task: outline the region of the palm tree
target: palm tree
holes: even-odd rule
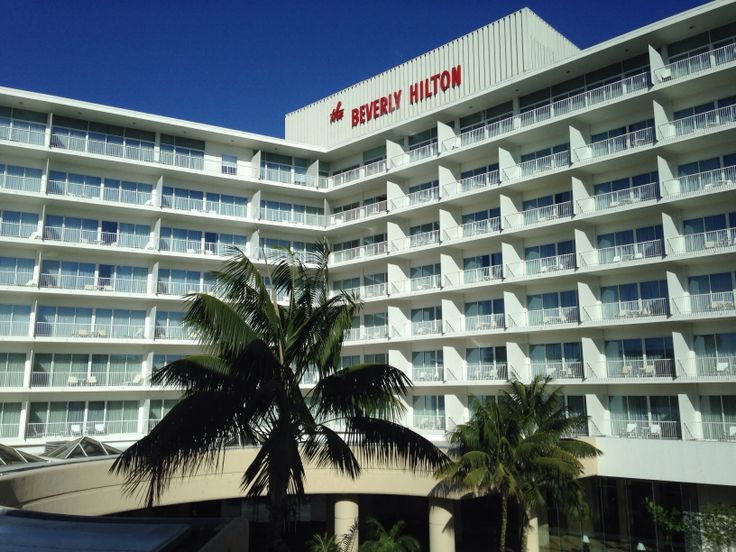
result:
[[[520,540],[523,551],[526,543],[526,528],[533,513],[545,504],[545,491],[550,490],[568,490],[584,469],[579,459],[598,455],[599,450],[585,442],[567,438],[586,421],[586,417],[571,415],[565,408],[560,389],[551,389],[548,379],[535,378],[529,385],[514,381],[510,392],[505,392],[499,401],[474,402],[470,422],[456,427],[449,437],[451,463],[436,472],[441,479],[440,492],[452,489],[469,491],[477,497],[498,493],[501,501],[501,515],[499,531],[499,551],[506,550],[509,501],[520,510],[522,522]]]
[[[361,474],[361,462],[394,463],[412,469],[436,469],[446,462],[446,456],[430,442],[397,422],[405,410],[400,398],[410,387],[410,379],[401,371],[386,364],[363,364],[341,369],[339,363],[344,334],[363,305],[353,297],[343,293],[328,298],[327,243],[316,244],[312,268],[286,254],[270,271],[268,284],[248,258],[237,249],[221,271],[215,272],[215,295],[198,293],[187,296],[186,325],[200,343],[204,353],[172,362],[153,375],[153,384],[177,385],[183,389],[182,398],[150,433],[120,455],[110,470],[125,475],[124,490],[129,493],[142,489],[149,507],[159,499],[176,473],[191,476],[200,468],[217,468],[226,447],[234,441],[260,447],[253,461],[243,470],[242,489],[249,496],[267,495],[269,506],[269,545],[273,551],[284,549],[283,537],[290,498],[304,494],[305,461],[320,467],[328,466],[354,479]],[[298,384],[309,369],[317,370],[320,379],[305,396]],[[276,297],[283,294],[288,299],[283,306]],[[340,424],[345,430],[337,433],[334,424]]]
[[[321,534],[315,533],[309,541],[307,541],[308,552],[341,552],[340,547],[339,549],[335,535],[327,534]]]
[[[405,521],[399,521],[393,525],[388,532],[379,521],[373,518],[368,518],[367,523],[369,534],[369,540],[365,541],[360,547],[360,552],[419,552],[421,549],[419,542],[413,537],[406,535],[401,535],[405,527]]]

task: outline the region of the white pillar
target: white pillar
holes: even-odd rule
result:
[[[453,502],[446,499],[429,498],[429,532],[430,552],[455,552],[455,539],[453,509]]]
[[[345,552],[357,552],[358,548],[358,534],[357,525],[359,518],[359,508],[358,497],[355,495],[341,495],[335,499],[334,512],[334,533],[338,541],[351,532],[355,526],[355,531],[350,548]]]

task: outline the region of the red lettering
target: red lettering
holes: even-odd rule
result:
[[[453,88],[461,85],[461,65],[457,65],[451,69],[451,85]]]
[[[436,95],[438,91],[438,80],[440,76],[439,74],[434,74],[431,78],[433,85],[433,94]]]
[[[360,115],[358,109],[354,108],[351,112],[352,123],[352,127],[354,127],[358,125],[360,120]]]
[[[360,123],[363,124],[366,122],[366,106],[364,105],[363,104],[360,108]]]
[[[373,112],[374,114],[373,108],[373,104],[372,102],[365,105],[366,109],[367,121],[370,121],[373,117]]]
[[[376,118],[380,116],[379,109],[379,105],[380,101],[378,99],[373,101],[373,108],[374,118]]]
[[[450,86],[451,79],[450,72],[448,71],[443,71],[441,75],[440,81],[440,85],[443,92],[447,90]]]
[[[432,95],[429,84],[429,78],[425,79],[425,94],[427,98],[431,97]]]
[[[410,85],[410,104],[413,104],[412,105],[418,101],[418,96],[419,88],[417,83],[413,83],[415,84]]]
[[[395,109],[399,109],[400,105],[400,101],[402,93],[402,90],[399,90],[395,92],[394,91],[393,95],[395,102]]]
[[[380,114],[383,115],[387,114],[387,106],[389,98],[383,96],[380,100]]]

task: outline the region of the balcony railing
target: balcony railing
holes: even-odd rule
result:
[[[444,366],[412,366],[412,380],[415,382],[442,382],[444,379]]]
[[[509,117],[498,121],[490,122],[478,127],[462,131],[458,136],[447,139],[443,143],[443,148],[445,151],[459,147],[464,147],[481,142],[512,131],[514,128],[514,117]]]
[[[615,154],[621,152],[652,144],[654,143],[654,132],[653,128],[649,127],[589,144],[575,150],[576,156],[578,161],[590,160]]]
[[[600,194],[577,201],[581,212],[586,213],[624,207],[646,201],[656,201],[658,197],[658,186],[657,182],[652,182],[642,185],[606,193]]]
[[[159,161],[162,164],[175,166],[189,169],[204,170],[204,151],[186,148],[177,146],[176,150],[170,149],[165,149],[162,144]]]
[[[332,252],[332,259],[333,263],[338,263],[345,262],[366,257],[371,257],[386,254],[388,249],[386,241],[363,245],[353,248]]]
[[[92,421],[86,422],[59,422],[37,423],[28,423],[26,427],[26,438],[33,438],[64,437],[75,437],[85,435],[132,434],[138,432],[138,421],[137,420],[124,420],[97,422]]]
[[[652,298],[613,302],[605,302],[601,304],[601,318],[606,321],[613,320],[621,320],[651,317],[661,317],[670,315],[667,303],[667,298],[662,297],[660,298]],[[585,308],[592,320],[599,320],[593,315],[594,309]]]
[[[154,334],[156,340],[192,340],[193,338],[192,334],[189,328],[179,325],[172,325],[166,326],[156,325]]]
[[[730,105],[709,111],[682,118],[661,126],[661,132],[664,137],[676,137],[705,132],[732,124],[736,121],[736,105]]]
[[[467,193],[496,186],[500,184],[500,175],[498,170],[494,170],[462,179],[458,182],[454,182],[446,185],[442,188],[446,195],[454,195],[463,193]]]
[[[507,264],[508,270],[509,277],[519,277],[556,272],[567,270],[573,270],[576,268],[575,261],[575,253],[567,253],[543,258],[526,260],[518,263],[511,263]]]
[[[736,244],[736,228],[728,228],[712,231],[689,234],[668,239],[671,250],[673,254],[693,253],[710,254],[717,250],[731,250]]]
[[[648,241],[638,242],[610,247],[597,249],[580,253],[581,267],[591,266],[614,264],[625,262],[641,260],[649,258],[662,257],[663,253],[662,240],[657,239]]]
[[[420,430],[443,431],[446,429],[446,419],[444,414],[434,415],[414,414],[413,420],[414,428]]]
[[[674,378],[675,376],[673,360],[668,358],[628,358],[619,360],[606,360],[605,366],[607,377],[612,378],[652,378],[656,377],[669,378]]]
[[[656,70],[654,75],[661,81],[666,81],[678,79],[710,69],[736,60],[736,44],[728,44],[728,45],[706,52],[694,55],[678,61],[669,64]]]
[[[39,235],[37,231],[37,224],[33,223],[20,223],[4,221],[0,223],[0,236],[17,238],[30,239],[37,238]]]
[[[579,314],[577,306],[569,306],[565,307],[560,307],[537,309],[532,309],[525,313],[519,313],[509,316],[516,327],[525,327],[544,326],[566,324],[579,322]]]
[[[29,333],[29,320],[0,320],[0,336],[8,337],[12,336],[27,337]]]
[[[139,373],[119,371],[103,372],[89,374],[86,372],[67,372],[62,373],[32,372],[31,377],[31,387],[73,387],[96,386],[140,386],[144,384],[145,378]]]
[[[535,176],[544,173],[561,168],[566,168],[570,166],[570,151],[567,150],[558,152],[542,157],[521,162],[504,170],[504,175],[506,180],[513,180]]]
[[[522,227],[551,221],[573,216],[572,202],[568,201],[551,205],[543,206],[526,210],[521,212],[506,216],[506,222],[511,227]]]
[[[349,288],[344,288],[341,290],[333,290],[330,296],[335,296],[341,291],[355,296],[361,299],[366,299],[388,295],[388,283],[378,283],[364,286],[360,286]]]
[[[684,297],[679,299],[673,299],[673,312],[678,315],[693,314],[726,314],[730,315],[736,312],[736,292],[732,290],[721,292],[714,292],[699,294],[692,294],[688,297]],[[689,312],[687,308],[689,305]]]
[[[144,235],[128,234],[116,232],[111,232],[64,227],[57,227],[45,226],[43,235],[44,240],[98,245],[103,246],[132,248],[137,249],[141,249],[145,248],[151,244],[151,239],[149,235]]]
[[[736,182],[736,166],[729,166],[721,168],[702,172],[664,181],[662,185],[667,196],[682,196],[695,193],[716,191],[722,189],[733,188]]]
[[[650,421],[646,420],[618,419],[613,419],[611,422],[611,432],[613,436],[628,438],[643,439],[653,439],[676,440],[681,438],[680,421],[666,420]]]
[[[11,120],[8,122],[0,123],[0,140],[6,140],[35,145],[44,145],[45,141],[45,125],[19,122]]]
[[[52,131],[51,142],[51,147],[84,152],[95,154],[129,159],[139,161],[154,162],[154,143],[140,140],[124,140],[122,136],[98,133],[90,134],[67,128],[55,126]]]
[[[473,221],[462,224],[460,228],[462,229],[462,237],[472,237],[501,231],[500,222],[500,217],[493,217],[486,219]]]
[[[430,320],[414,322],[411,323],[411,335],[415,336],[426,335],[437,335],[442,334],[443,327],[442,326],[442,320],[437,319],[435,320]]]
[[[391,199],[391,205],[392,209],[398,209],[408,207],[416,206],[438,200],[439,198],[439,187],[435,186],[413,192],[412,192],[402,197]]]
[[[467,366],[467,379],[470,381],[490,381],[499,380],[506,381],[508,378],[508,368],[506,363],[497,362],[495,363],[469,363]]]
[[[233,244],[214,242],[203,242],[202,240],[184,239],[166,237],[159,238],[159,251],[204,255],[227,256],[230,254],[228,250]],[[281,250],[280,255],[285,254]]]
[[[581,361],[564,360],[556,361],[548,361],[542,362],[532,362],[531,365],[532,374],[535,376],[548,376],[555,379],[582,379],[584,376],[583,365]]]
[[[329,218],[330,224],[333,225],[359,220],[385,213],[387,212],[387,201],[383,200],[378,202],[331,214]]]
[[[501,329],[505,328],[505,315],[502,313],[495,313],[486,315],[468,316],[464,317],[464,323],[463,327],[466,332],[474,332]]]
[[[143,279],[123,278],[110,278],[96,277],[93,275],[65,275],[42,273],[40,276],[40,288],[48,288],[92,291],[117,292],[142,294],[147,293],[147,280]]]
[[[736,355],[722,354],[715,356],[696,356],[694,360],[695,369],[698,376],[711,377],[736,377]]]
[[[179,296],[191,293],[201,293],[199,292],[211,293],[213,286],[207,281],[204,286],[197,281],[184,282],[172,281],[158,281],[156,287],[158,295],[166,295]]]
[[[19,270],[0,270],[0,286],[28,286],[35,285],[33,278],[33,270]]]
[[[461,272],[445,275],[446,285],[452,286],[456,285],[471,284],[488,281],[499,280],[503,278],[503,270],[501,265],[495,265],[471,269],[467,269]]]
[[[325,215],[310,213],[304,213],[265,208],[261,208],[259,212],[260,214],[260,220],[294,224],[301,224],[313,226],[325,226]]]
[[[333,174],[331,178],[331,186],[340,186],[346,183],[386,171],[386,163],[385,159],[381,159],[368,164],[363,165],[337,174]]]
[[[24,373],[21,369],[21,371],[10,371],[0,372],[0,388],[14,388],[23,387]]]
[[[686,439],[700,440],[736,442],[736,420],[733,419],[720,421],[704,421],[685,424],[686,433]]]
[[[328,187],[329,180],[325,177],[305,174],[305,172],[296,171],[293,167],[287,166],[270,165],[268,166],[262,166],[260,172],[260,179],[263,180],[287,184],[309,187],[317,189],[324,189]]]
[[[391,285],[397,285],[394,289],[398,293],[414,291],[419,291],[433,289],[437,289],[441,287],[441,274],[435,274],[427,276],[414,278],[401,282],[397,282]]]
[[[435,244],[440,242],[440,230],[431,230],[433,231],[423,232],[411,235],[405,238],[399,239],[392,241],[391,246],[391,251],[398,251]]]
[[[377,326],[366,326],[359,328],[352,328],[347,331],[345,335],[345,341],[352,341],[371,340],[384,339],[388,338],[388,325],[379,325]]]
[[[145,329],[143,325],[123,324],[107,324],[93,328],[90,327],[90,323],[58,322],[48,322],[38,321],[36,324],[36,337],[79,338],[110,339],[143,339],[145,336]]]
[[[438,146],[437,142],[431,142],[418,147],[413,148],[399,155],[393,157],[391,160],[392,167],[396,168],[406,164],[420,161],[429,158],[437,156],[438,152]]]
[[[0,174],[0,188],[8,190],[31,192],[40,193],[41,185],[41,179],[35,177],[19,176],[8,174]]]
[[[92,185],[79,183],[69,182],[65,180],[59,180],[49,179],[47,187],[48,194],[69,197],[76,197],[88,199],[96,199],[108,202],[150,206],[154,206],[154,199],[153,192],[147,192],[132,190],[128,190],[115,187],[106,187],[103,185]]]

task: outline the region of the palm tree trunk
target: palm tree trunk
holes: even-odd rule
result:
[[[505,493],[501,493],[501,523],[499,539],[499,552],[505,552],[506,540],[506,535],[508,511],[508,498]]]
[[[269,502],[268,539],[268,548],[269,552],[280,552],[289,551],[283,538],[283,536],[286,526],[288,507],[286,486],[277,484],[278,478],[272,475],[268,496]]]
[[[520,552],[526,552],[527,548],[528,534],[529,521],[530,517],[524,508],[521,508],[521,525]]]

